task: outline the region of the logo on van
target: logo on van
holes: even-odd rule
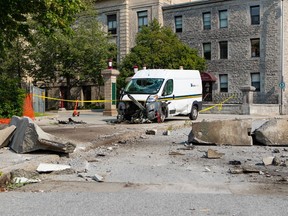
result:
[[[198,85],[195,85],[192,83],[191,82],[191,87],[196,87]]]

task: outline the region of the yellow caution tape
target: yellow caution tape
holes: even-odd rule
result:
[[[35,96],[44,99],[60,101],[70,102],[77,103],[75,102],[82,103],[88,103],[99,102],[106,103],[104,102],[109,102],[118,101],[116,100],[71,100],[63,99],[48,97],[42,95],[32,94]],[[235,96],[233,95],[231,96],[220,103],[214,105],[201,110],[198,112],[204,112],[212,109],[216,107],[218,107],[218,110],[221,111],[222,111],[223,104]]]
[[[214,105],[201,110],[198,112],[204,112],[212,109],[216,107],[218,107],[218,110],[221,111],[222,111],[223,104],[235,96],[233,95],[231,96],[220,103]]]

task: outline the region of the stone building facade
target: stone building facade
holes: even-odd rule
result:
[[[207,87],[212,95],[212,101],[215,103],[220,102],[231,95],[235,95],[229,103],[242,103],[241,86],[254,86],[256,89],[253,102],[256,104],[271,104],[280,105],[280,113],[285,114],[287,109],[288,92],[285,90],[284,85],[288,80],[287,48],[288,48],[287,34],[288,14],[287,10],[288,4],[286,0],[207,0],[167,6],[163,6],[163,18],[165,26],[170,26],[178,35],[181,40],[199,51],[199,54],[207,59],[207,72],[211,73],[217,78],[216,82],[208,82]],[[181,31],[177,30],[177,19],[181,21]]]
[[[142,25],[146,25],[150,22],[155,18],[163,25],[163,18],[162,7],[166,5],[170,5],[194,1],[192,0],[100,0],[95,3],[95,7],[98,13],[99,17],[99,21],[102,23],[105,30],[110,33],[111,39],[117,44],[118,52],[118,58],[117,62],[119,63],[124,56],[129,53],[130,49],[135,45],[135,37]]]

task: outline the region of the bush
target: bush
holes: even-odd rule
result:
[[[0,75],[0,118],[11,118],[13,115],[22,116],[23,110],[23,104],[25,96],[25,91],[19,87],[19,81],[16,79],[10,78],[4,75]]]

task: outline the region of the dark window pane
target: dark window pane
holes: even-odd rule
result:
[[[182,32],[182,16],[176,16],[175,19],[175,31],[178,32]]]
[[[256,38],[258,39],[251,39],[251,57],[260,57],[260,39]]]
[[[147,26],[148,24],[148,15],[147,11],[142,11],[137,13],[138,15],[138,31],[141,31],[142,26]]]
[[[260,73],[251,73],[251,86],[253,86],[257,89],[254,91],[260,91]]]
[[[250,7],[251,23],[253,25],[259,25],[260,23],[260,7],[258,6],[252,6]]]
[[[220,52],[220,59],[227,59],[228,57],[228,42],[226,41],[221,41],[223,42],[219,42]]]
[[[207,60],[211,60],[211,43],[204,43],[203,46],[203,50],[204,58]]]
[[[108,32],[112,34],[117,34],[117,18],[116,14],[112,15],[109,15],[107,16],[107,20]]]

